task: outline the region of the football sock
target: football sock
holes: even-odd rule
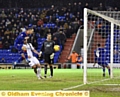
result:
[[[50,68],[51,76],[53,76],[53,67],[51,65]]]
[[[45,77],[47,74],[47,65],[45,65],[44,70]]]
[[[41,68],[37,68],[37,76],[40,77],[41,75],[40,76]]]

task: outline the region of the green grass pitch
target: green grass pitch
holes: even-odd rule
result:
[[[0,72],[0,90],[40,90],[38,91],[47,90],[63,90],[63,89],[83,84],[83,70],[81,69],[54,69],[54,77],[52,78],[48,78],[40,80],[38,80],[33,71],[33,69],[15,69],[9,70],[1,69]],[[120,84],[120,78],[116,79],[107,81],[109,80],[107,80],[103,82],[96,83],[90,84],[85,85],[71,89],[70,88],[70,92],[72,90],[82,91],[80,90],[89,90],[90,92],[90,97],[119,97],[120,95],[120,87],[119,85],[115,86],[109,85],[102,85],[103,83],[107,84],[108,82],[111,83],[116,84]],[[88,72],[88,79],[91,83],[92,82],[96,80],[100,80],[108,78],[109,78],[108,74],[105,78],[103,78],[101,74],[102,74],[101,69],[89,69]],[[120,70],[116,68],[115,73],[117,77],[120,73],[119,72]],[[44,72],[44,71],[42,68],[42,76]],[[48,76],[49,74],[49,68],[48,70]],[[107,74],[107,71],[106,72]]]

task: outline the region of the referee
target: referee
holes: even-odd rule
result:
[[[54,77],[53,76],[53,68],[52,64],[54,63],[54,46],[55,44],[53,40],[51,40],[52,38],[51,34],[48,34],[47,37],[47,39],[43,42],[41,50],[40,54],[41,53],[43,52],[44,54],[44,60],[45,62],[44,71],[45,69],[44,74],[45,79],[47,76],[47,65],[49,65],[50,69],[50,78]]]

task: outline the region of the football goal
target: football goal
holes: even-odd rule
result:
[[[93,83],[108,85],[119,85],[120,83],[120,12],[118,11],[95,11],[85,8],[84,11],[84,61],[83,65],[84,69],[83,80],[84,84],[88,84]],[[109,70],[108,68],[109,66],[110,68]],[[107,68],[104,68],[106,67],[107,65]],[[95,65],[93,64],[96,63]]]

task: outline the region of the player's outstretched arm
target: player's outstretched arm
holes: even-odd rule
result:
[[[37,54],[38,54],[39,58],[41,55],[41,53],[40,53],[36,50],[34,48],[33,52]]]
[[[30,46],[32,51],[40,56],[40,53],[36,50],[34,48],[32,44],[30,42],[29,44]]]

